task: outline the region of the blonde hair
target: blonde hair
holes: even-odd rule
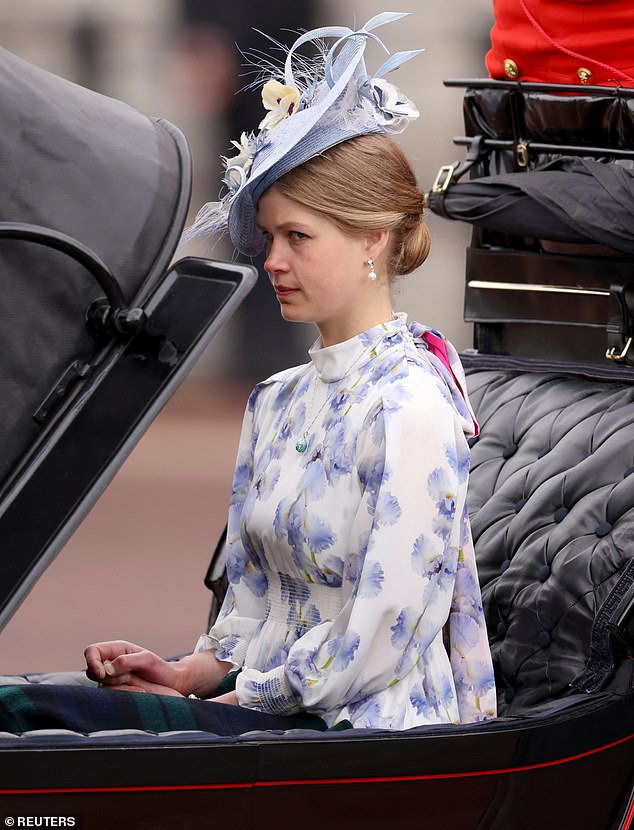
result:
[[[415,176],[404,153],[393,140],[383,134],[368,134],[349,139],[327,150],[284,175],[274,184],[282,194],[313,210],[323,213],[343,231],[352,235],[385,229],[390,231],[390,241],[387,251],[386,266],[389,277],[408,274],[422,264],[429,253],[431,240],[429,230],[423,218],[425,197],[418,187]]]

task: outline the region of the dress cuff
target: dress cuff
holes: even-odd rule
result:
[[[208,634],[202,634],[199,638],[193,650],[193,654],[211,650],[215,651],[218,659],[223,662],[231,663],[233,669],[238,669],[242,668],[246,654],[248,644],[245,640],[233,637],[227,637],[220,640],[217,638]]]
[[[239,705],[271,714],[286,715],[291,715],[302,711],[302,707],[293,693],[285,675],[284,666],[280,666],[267,672],[260,672],[254,669],[244,669],[238,676],[236,682],[236,692]]]
[[[211,637],[207,634],[202,634],[198,639],[192,653],[198,653],[210,650],[216,650],[218,646],[218,641]]]

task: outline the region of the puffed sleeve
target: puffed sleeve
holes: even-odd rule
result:
[[[247,551],[242,541],[240,529],[242,511],[249,493],[253,474],[253,450],[257,437],[254,424],[254,418],[260,387],[256,387],[249,399],[243,420],[232,487],[227,527],[227,567],[228,589],[217,619],[210,631],[199,638],[194,651],[214,649],[219,660],[233,663],[234,668],[240,668],[243,664],[249,642],[265,614],[266,602],[266,578],[259,559],[257,548],[253,546]]]
[[[343,578],[344,605],[335,619],[313,626],[290,647],[285,664],[267,672],[244,670],[238,680],[238,698],[243,705],[289,713],[301,708],[319,715],[335,712],[363,724],[357,715],[365,707],[379,707],[379,720],[396,723],[400,729],[406,718],[385,711],[392,706],[417,710],[413,719],[439,721],[460,719],[449,656],[443,643],[443,628],[449,619],[457,573],[464,561],[463,539],[469,451],[460,423],[440,381],[430,372],[413,382],[393,385],[367,416],[355,444],[356,469],[361,498],[352,523]],[[460,612],[475,614],[478,630],[487,638],[476,597],[470,610],[468,601],[460,604]],[[474,641],[463,638],[461,645],[473,656]],[[467,690],[469,670],[461,673],[463,690]],[[368,722],[377,721],[376,712],[367,714]]]

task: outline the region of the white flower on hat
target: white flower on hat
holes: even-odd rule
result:
[[[259,129],[271,130],[297,110],[300,102],[300,93],[296,87],[282,84],[274,78],[266,82],[262,89],[262,99],[264,107],[269,111],[259,125]]]
[[[381,77],[375,77],[364,82],[359,91],[363,106],[372,113],[375,119],[387,132],[400,133],[406,128],[410,120],[419,118],[419,111],[412,101],[394,85]]]
[[[232,140],[231,144],[239,150],[238,155],[233,157],[223,157],[223,161],[225,166],[225,174],[223,180],[231,194],[235,193],[244,183],[247,179],[252,166],[257,146],[256,137],[251,133],[243,132],[239,141]]]

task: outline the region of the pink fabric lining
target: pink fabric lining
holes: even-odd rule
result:
[[[466,401],[466,395],[459,380],[456,376],[451,366],[444,339],[431,331],[427,330],[422,336],[431,352],[439,359],[449,372],[462,396]],[[474,417],[473,422],[476,437],[479,433],[479,427]]]

